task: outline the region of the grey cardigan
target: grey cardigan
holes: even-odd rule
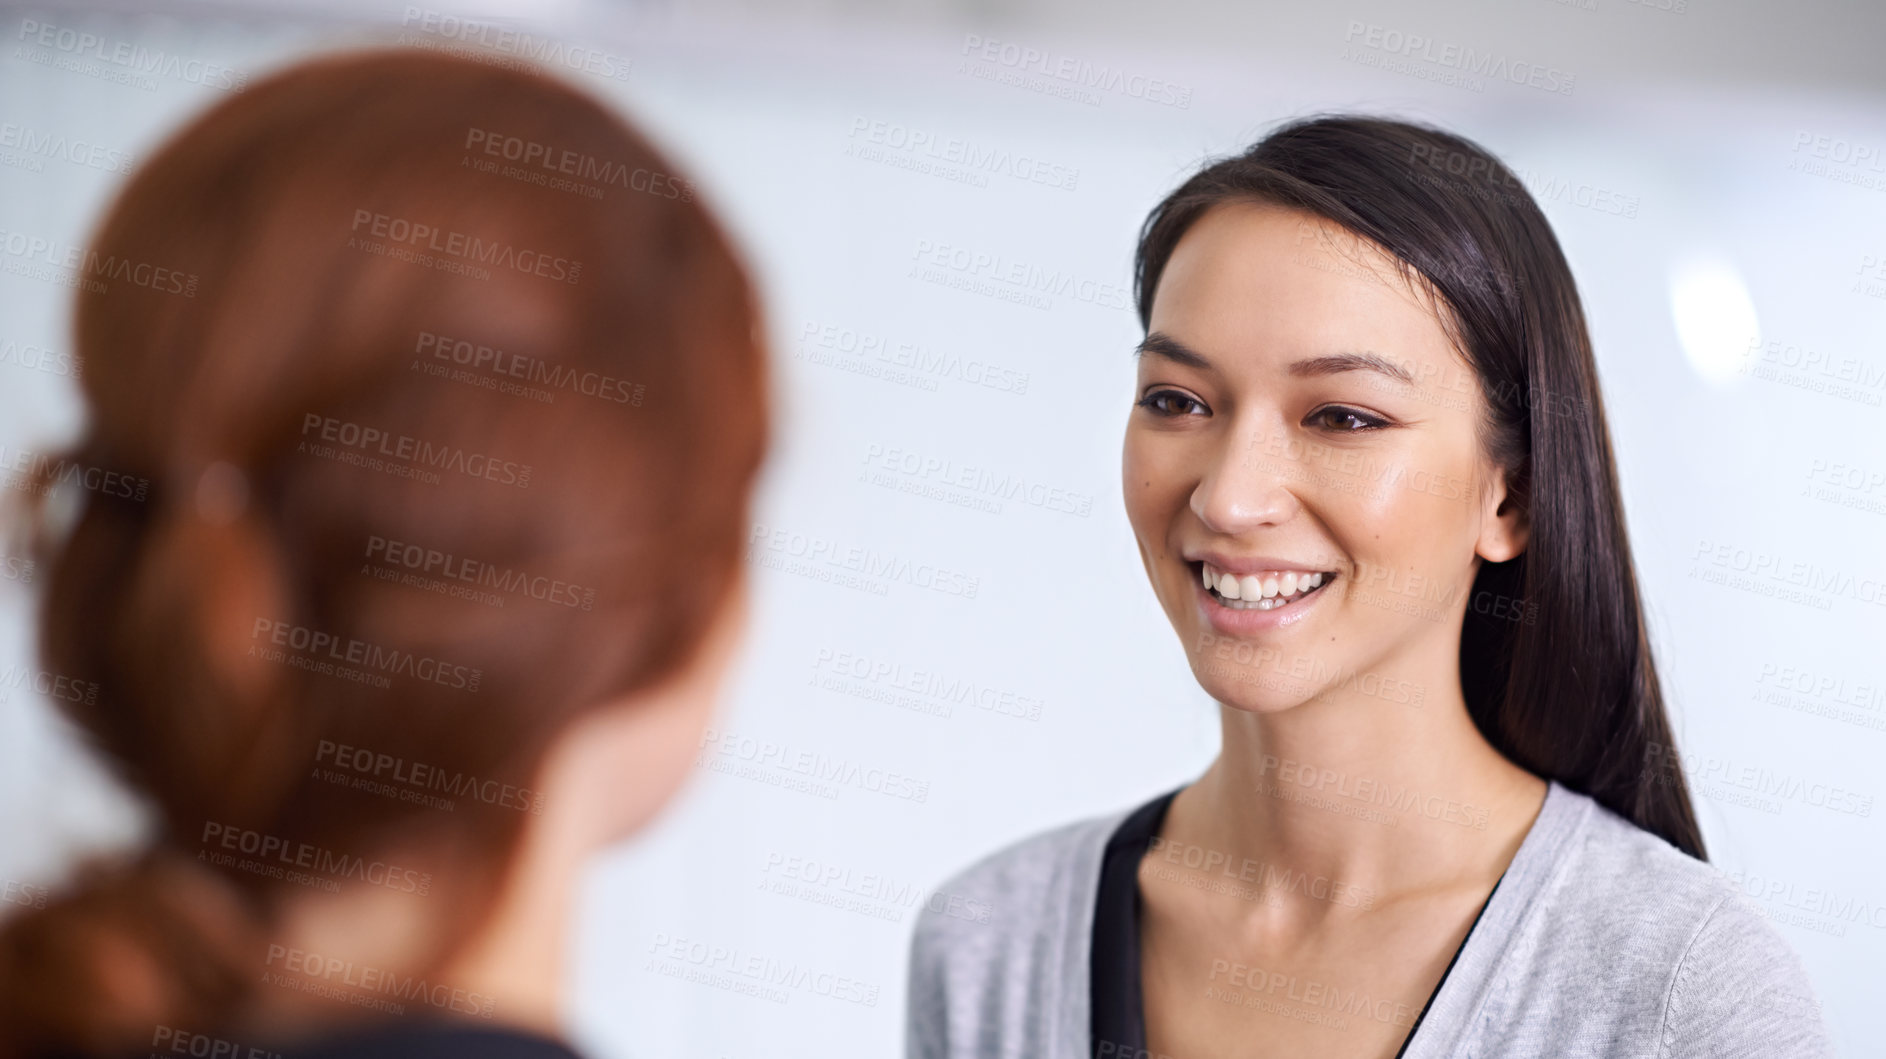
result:
[[[1818,1003],[1796,954],[1720,870],[1691,858],[1576,791],[1551,783],[1542,809],[1408,1045],[1404,1059],[1466,1057],[1819,1057],[1832,1055]],[[906,1043],[908,1059],[1091,1059],[1089,957],[1102,851],[1130,809],[1048,830],[992,854],[950,878],[918,916],[910,951]]]

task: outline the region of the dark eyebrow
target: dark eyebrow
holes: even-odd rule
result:
[[[1288,369],[1291,375],[1301,377],[1320,376],[1360,370],[1381,373],[1409,386],[1416,386],[1415,381],[1409,370],[1376,353],[1362,352],[1326,355],[1292,362]]]
[[[1207,371],[1216,370],[1207,358],[1179,341],[1163,333],[1155,331],[1149,333],[1135,350],[1136,357],[1151,353],[1185,366]]]
[[[1292,376],[1309,377],[1337,374],[1352,371],[1373,371],[1387,376],[1408,386],[1416,386],[1413,375],[1405,368],[1386,357],[1374,353],[1362,352],[1325,355],[1292,362],[1287,369]],[[1204,356],[1171,336],[1156,331],[1148,334],[1136,350],[1136,355],[1153,354],[1186,366],[1202,370],[1216,370],[1211,362]]]

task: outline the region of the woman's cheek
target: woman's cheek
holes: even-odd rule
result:
[[[1123,494],[1130,524],[1148,546],[1156,546],[1154,551],[1162,550],[1164,537],[1169,527],[1172,503],[1170,495],[1176,487],[1176,476],[1183,472],[1172,457],[1161,459],[1129,435],[1122,461],[1122,478]]]
[[[1434,471],[1431,466],[1408,462],[1391,467],[1370,489],[1326,498],[1324,511],[1330,531],[1351,562],[1347,601],[1358,628],[1400,624],[1421,628],[1450,620],[1457,600],[1466,593],[1471,582],[1475,511],[1472,484],[1460,476]]]

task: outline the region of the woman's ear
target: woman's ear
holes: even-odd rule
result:
[[[1524,553],[1529,533],[1529,520],[1524,499],[1509,491],[1506,473],[1496,469],[1491,486],[1484,492],[1481,527],[1475,550],[1476,555],[1490,562],[1504,562]]]

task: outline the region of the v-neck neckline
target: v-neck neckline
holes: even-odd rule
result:
[[[1097,1055],[1103,1042],[1114,1045],[1105,1055],[1146,1055],[1143,987],[1140,965],[1139,933],[1142,901],[1138,886],[1138,868],[1181,786],[1150,800],[1127,815],[1111,834],[1102,853],[1092,929],[1089,965],[1090,1055]],[[1549,780],[1547,793],[1535,819],[1500,879],[1495,883],[1396,1053],[1396,1059],[1408,1059],[1424,1022],[1480,930],[1509,876],[1520,875],[1530,884],[1537,883],[1533,862],[1546,854],[1561,830],[1556,821],[1568,801],[1558,783]],[[1508,899],[1499,901],[1501,930],[1510,929],[1516,905],[1526,897],[1508,886]],[[1486,951],[1486,945],[1475,945],[1475,951]]]

